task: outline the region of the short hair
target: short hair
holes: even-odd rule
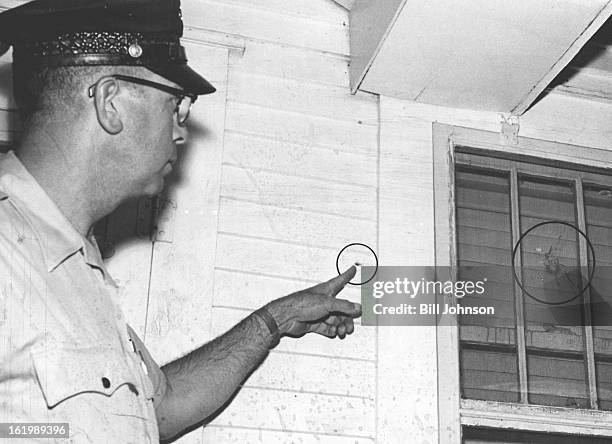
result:
[[[71,66],[45,67],[34,69],[18,66],[14,68],[13,74],[14,96],[22,118],[25,121],[29,120],[33,115],[60,112],[64,114],[80,113],[77,104],[87,97],[87,89],[103,76],[117,74],[136,76],[143,76],[146,68],[131,66],[105,66]],[[137,85],[127,83],[127,87],[139,91],[143,90]]]

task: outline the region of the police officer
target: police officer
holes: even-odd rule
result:
[[[185,142],[188,112],[198,96],[215,92],[211,84],[188,66],[185,51],[179,42],[183,31],[179,0],[37,0],[0,14],[0,46],[13,48],[15,96],[24,120],[24,133],[18,149],[0,158],[0,422],[68,423],[70,442],[152,442],[173,438],[202,423],[222,407],[283,336],[299,337],[311,332],[341,338],[353,332],[353,318],[360,315],[360,305],[334,297],[355,274],[354,268],[327,282],[268,303],[221,336],[160,369],[132,329],[127,324],[115,297],[115,287],[92,236],[92,226],[128,198],[159,193],[177,158],[177,146]]]

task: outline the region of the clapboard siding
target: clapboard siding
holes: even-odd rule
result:
[[[366,438],[348,437],[333,436],[328,434],[323,435],[321,434],[292,432],[280,432],[263,428],[247,428],[229,427],[209,426],[204,431],[204,442],[209,443],[240,444],[319,444],[323,443],[328,444],[372,444],[375,440]]]
[[[331,1],[283,0],[255,3],[244,0],[208,1],[184,1],[183,11],[188,27],[232,35],[235,42],[243,38],[245,51],[230,51],[228,70],[228,84],[215,265],[211,336],[218,335],[270,300],[311,286],[334,276],[336,255],[344,245],[361,241],[375,247],[377,235],[376,208],[377,204],[378,104],[375,97],[365,94],[351,96],[348,90],[348,12]],[[230,406],[204,432],[205,440],[222,443],[231,442],[370,442],[375,433],[376,331],[356,323],[355,333],[343,341],[312,335],[297,339],[286,338],[252,376]],[[339,296],[359,302],[359,289],[351,287]]]
[[[305,280],[328,280],[336,274],[336,258],[339,250],[335,248],[325,248],[301,245],[297,243],[286,243],[219,233],[217,237],[217,260],[216,265],[220,268],[246,271],[252,273]],[[369,258],[367,254],[355,251],[355,259],[366,263]]]
[[[283,16],[300,19],[311,20],[316,22],[327,23],[337,25],[347,21],[347,15],[346,11],[336,6],[333,2],[325,1],[299,0],[268,0],[265,2],[253,2],[249,0],[223,0],[222,3],[243,8],[265,11],[277,14],[281,13]]]
[[[308,48],[340,54],[349,54],[348,22],[329,23],[311,18],[300,18],[284,12],[292,10],[291,2],[283,1],[286,5],[282,10],[274,10],[257,7],[256,3],[219,1],[185,0],[182,5],[183,14],[187,26],[211,30],[274,43],[282,45],[289,45]]]
[[[275,277],[224,269],[217,269],[215,273],[215,286],[213,306],[246,309],[255,309],[264,305],[274,298],[292,293],[314,285],[316,281],[303,281],[292,279]],[[360,287],[347,286],[341,294],[342,298],[356,302],[360,302]]]
[[[348,88],[349,83],[348,70],[348,57],[329,53],[325,53],[305,48],[299,48],[276,45],[272,43],[249,41],[247,50],[242,53],[236,51],[230,54],[230,67],[232,71],[271,76],[285,79],[298,80],[321,84]],[[278,63],[279,59],[283,59],[283,63]]]
[[[249,379],[244,386],[254,388],[261,387],[276,388],[280,390],[311,393],[315,394],[344,395],[351,397],[374,400],[375,366],[374,362],[360,363],[359,371],[355,371],[354,362],[346,359],[307,355],[299,355],[287,353],[271,353],[262,366]],[[303,373],[302,368],[308,368],[308,373]]]
[[[376,198],[377,194],[374,188],[317,179],[307,179],[290,175],[258,170],[254,170],[225,165],[222,172],[221,196],[285,208],[296,209],[303,209],[333,215],[344,215],[364,220],[371,220],[375,219]]]
[[[348,89],[348,44],[342,19],[332,33],[345,36],[342,45],[324,36],[331,24],[347,12],[331,2],[300,1],[296,6],[284,0],[258,5],[249,4],[250,24],[240,23],[240,33],[246,37],[244,54],[234,51],[229,55],[228,94],[219,212],[219,226],[213,302],[212,335],[219,334],[271,299],[306,288],[334,276],[336,255],[349,242],[363,242],[376,248],[377,230],[378,101],[371,95],[350,96]],[[286,338],[247,382],[230,407],[203,433],[214,442],[366,442],[375,435],[376,330],[356,323],[354,334],[342,341],[311,334],[299,339]],[[339,297],[360,301],[359,288],[349,287]],[[249,28],[264,16],[269,30]],[[232,7],[246,3],[242,0],[230,0]],[[231,23],[221,31],[236,33]],[[280,11],[284,11],[281,25],[277,25]]]
[[[345,340],[331,339],[315,334],[307,335],[299,339],[283,338],[275,351],[298,354],[308,354],[336,358],[343,358],[350,361],[354,371],[360,371],[360,366],[368,362],[375,362],[376,358],[376,331],[371,327],[363,327],[356,324],[354,333]],[[226,308],[214,307],[212,311],[212,335],[216,336],[228,330],[238,322],[246,317],[252,311]],[[303,375],[308,375],[308,369],[300,369]],[[395,340],[402,340],[399,335]]]
[[[290,174],[301,177],[321,179],[333,182],[343,182],[375,188],[377,184],[376,177],[377,157],[370,155],[365,155],[338,151],[328,148],[322,148],[279,141],[273,138],[237,133],[228,130],[225,137],[224,158],[224,164],[254,169]],[[325,162],[320,161],[325,158]]]
[[[229,81],[232,86],[227,97],[231,100],[247,104],[264,106],[326,118],[376,126],[378,118],[376,96],[368,94],[353,95],[344,87],[339,87],[324,85],[257,74],[249,74],[238,71],[230,71],[230,77]]]
[[[371,220],[357,220],[341,215],[331,215],[284,208],[276,206],[238,200],[222,198],[220,203],[219,216],[219,228],[221,232],[243,235],[254,235],[267,239],[301,243],[307,245],[326,247],[334,247],[339,250],[344,246],[357,240],[368,245],[374,244],[376,240],[376,222]]]
[[[264,104],[260,106],[237,103],[229,101],[227,107],[226,130],[262,135],[305,145],[328,147],[355,153],[376,153],[378,134],[378,128],[374,126],[319,117],[307,114],[272,108]]]
[[[330,435],[347,435],[357,437],[374,437],[374,402],[364,398],[344,397],[339,396],[292,392],[277,390],[264,390],[245,387],[237,395],[229,406],[215,421],[215,425],[247,427],[260,427],[280,431],[292,431],[329,434]]]

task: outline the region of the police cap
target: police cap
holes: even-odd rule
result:
[[[183,24],[181,19],[180,0],[35,0],[0,14],[0,48],[13,45],[13,61],[16,67],[30,69],[44,67],[114,65],[121,66],[142,66],[174,82],[190,93],[201,95],[214,92],[215,88],[205,79],[188,66],[185,50],[180,43],[180,38],[183,34]]]

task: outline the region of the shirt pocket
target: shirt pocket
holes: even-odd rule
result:
[[[120,387],[125,385],[137,395],[138,377],[131,371],[122,353],[114,349],[98,345],[84,346],[62,346],[58,345],[41,350],[32,351],[32,358],[37,379],[48,407],[52,408],[67,399],[84,392],[97,393],[110,397]]]

